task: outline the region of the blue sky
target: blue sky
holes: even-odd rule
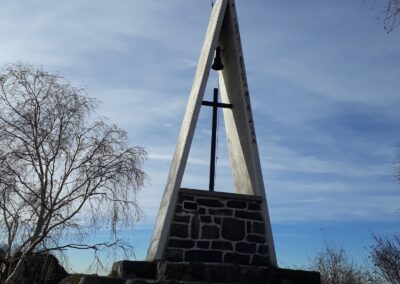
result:
[[[389,234],[399,229],[400,185],[396,184],[391,171],[400,137],[399,125],[400,115],[400,28],[387,35],[383,28],[383,1],[361,0],[343,1],[236,0],[260,154],[279,263],[283,266],[304,266],[326,240],[342,246],[362,262],[372,239],[372,233]],[[134,232],[124,233],[137,248],[137,258],[144,258],[162,194],[208,21],[211,7],[209,0],[138,1],[134,0],[98,1],[2,0],[0,4],[0,65],[19,61],[42,66],[48,70],[61,73],[76,86],[85,87],[89,96],[102,100],[98,115],[106,117],[128,131],[131,144],[145,147],[149,156],[145,168],[151,179],[138,196],[145,216]],[[202,109],[183,182],[184,187],[206,189],[208,182],[208,164],[210,136],[210,110]],[[230,192],[233,187],[222,121],[220,121],[216,189]],[[87,259],[81,255],[73,254],[74,270],[82,270]],[[209,99],[217,78],[212,73],[205,97]]]

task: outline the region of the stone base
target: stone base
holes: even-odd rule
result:
[[[266,231],[265,221],[262,211],[262,198],[257,196],[220,192],[213,192],[201,190],[185,189],[181,188],[179,194],[166,244],[166,248],[161,260],[171,262],[200,262],[259,266],[271,266],[270,253]]]
[[[87,276],[83,277],[80,284],[130,284],[161,283],[166,284],[195,283],[201,284],[208,283],[238,283],[271,284],[320,284],[320,276],[318,272],[285,269],[266,267],[244,265],[226,264],[220,264],[197,262],[171,262],[122,261],[114,263],[112,270],[113,277]]]

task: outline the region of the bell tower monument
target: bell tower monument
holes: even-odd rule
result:
[[[195,249],[185,249],[183,253],[183,260],[192,260],[192,256],[186,259],[186,255],[191,255],[195,252],[199,255],[206,251],[213,253],[220,252],[222,249],[212,250],[213,239],[202,238],[203,231],[212,228],[219,232],[218,242],[231,241],[222,237],[228,234],[228,225],[224,226],[225,222],[232,221],[231,231],[242,230],[232,225],[247,226],[241,240],[231,245],[239,247],[244,246],[255,248],[255,252],[247,253],[232,246],[232,250],[222,251],[221,263],[230,262],[234,259],[238,262],[244,264],[261,263],[276,267],[277,263],[269,215],[258,151],[257,142],[252,112],[236,9],[235,0],[217,0],[213,8],[184,117],[164,193],[147,256],[147,260],[181,259],[176,244],[173,249],[167,244],[191,240],[195,242]],[[209,192],[181,189],[181,184],[184,173],[200,110],[202,105],[219,107],[223,108],[224,119],[230,158],[234,181],[234,194],[224,194],[213,191],[213,157],[211,157],[210,183]],[[211,68],[218,72],[219,90],[214,89],[214,102],[202,101]],[[190,218],[187,229],[191,234],[193,229],[199,231],[198,239],[193,239],[188,235],[187,239],[171,237],[171,229],[178,228],[186,230],[182,223],[175,221],[183,216]],[[196,199],[222,202],[223,209],[232,211],[219,211],[227,215],[222,216],[210,207],[196,203]],[[197,211],[187,211],[188,215],[179,211],[181,206],[185,212],[189,196],[197,207]],[[230,208],[231,200],[237,200],[244,199],[239,208]],[[211,241],[210,247],[206,249],[198,248],[205,240]],[[201,220],[210,220],[206,216],[211,218],[212,223],[203,223]],[[222,102],[217,102],[219,91]],[[193,224],[198,218],[200,221],[198,225]],[[255,230],[250,226],[255,226],[261,230]],[[258,242],[248,241],[258,238]],[[211,156],[213,155],[213,147],[211,147]],[[250,207],[259,209],[252,211]],[[221,224],[214,222],[221,220]],[[203,215],[200,211],[206,211]],[[253,206],[249,204],[258,204]]]
[[[241,42],[235,0],[215,0],[192,86],[161,203],[145,261],[121,261],[114,263],[111,275],[115,277],[86,276],[81,280],[80,284],[104,283],[261,283],[321,284],[319,273],[313,272],[278,268],[259,155]],[[210,163],[209,188],[200,190],[183,188],[181,186],[201,106],[213,108]],[[218,108],[222,107],[234,184],[232,192],[220,192],[215,189],[215,161],[216,117]],[[219,89],[214,89],[213,101],[203,100],[210,71],[217,72]]]

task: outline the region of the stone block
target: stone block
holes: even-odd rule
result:
[[[224,218],[222,222],[222,237],[225,239],[232,241],[238,241],[244,239],[245,235],[245,223],[244,221],[233,218]]]
[[[227,279],[226,277],[226,282],[231,283],[240,283],[241,274],[241,270],[240,265],[232,264],[223,264],[228,268]],[[245,283],[245,281],[242,281],[242,283]],[[246,280],[247,282],[247,279]]]
[[[235,213],[235,217],[239,218],[243,218],[246,219],[262,221],[263,220],[263,216],[258,212],[250,212],[241,210],[237,210]]]
[[[246,231],[248,234],[252,232],[252,222],[251,221],[247,221],[246,224]]]
[[[200,219],[202,223],[210,223],[212,222],[212,218],[209,216],[201,216]]]
[[[189,223],[190,221],[190,216],[186,215],[175,215],[173,219],[173,222],[184,223]]]
[[[133,277],[138,278],[142,278],[155,279],[157,274],[157,265],[155,262],[141,261],[129,261],[125,260],[123,261],[115,262],[112,267],[112,270],[118,277],[123,278]]]
[[[198,211],[200,215],[201,214],[206,214],[206,208],[202,207],[200,207]]]
[[[265,256],[255,255],[254,254],[251,262],[252,265],[263,266],[269,266],[270,264],[269,258]]]
[[[213,217],[215,225],[216,224],[221,224],[221,219],[222,221],[221,217]]]
[[[205,270],[205,263],[197,262],[193,262],[188,264],[187,275],[183,280],[194,281],[203,282],[204,279],[206,275]]]
[[[167,248],[165,251],[165,257],[164,255],[165,260],[170,261],[176,262],[180,262],[184,261],[183,254],[184,251],[181,249],[173,249]]]
[[[196,200],[198,204],[202,206],[213,207],[225,207],[223,203],[221,201],[213,199],[202,199],[200,198]]]
[[[198,262],[215,263],[221,263],[222,261],[222,252],[218,251],[202,250],[189,250],[185,252],[185,261],[194,261]]]
[[[250,262],[250,257],[251,256],[242,254],[234,253],[225,253],[224,258],[224,262],[227,263],[237,264],[248,265]]]
[[[248,204],[248,208],[249,210],[253,210],[260,211],[261,209],[261,203],[251,202]]]
[[[220,230],[218,226],[210,225],[203,225],[202,227],[202,231],[201,238],[204,239],[219,239],[220,235]]]
[[[250,283],[281,284],[290,284],[292,283],[282,282],[281,283],[281,279],[271,280],[270,275],[270,270],[266,268],[258,266],[241,266],[241,271],[240,278],[241,282],[246,283]]]
[[[161,262],[159,262],[158,265],[158,276],[159,280],[160,278],[164,280],[174,280],[178,281],[185,277],[187,274],[187,264],[185,263],[162,262]]]
[[[174,239],[170,239],[167,245],[168,247],[177,248],[193,248],[195,244],[195,242],[191,240],[186,240]]]
[[[191,225],[190,223],[191,228],[191,232],[190,235],[192,239],[197,239],[199,238],[200,224],[199,216],[197,215],[193,215],[192,218]]]
[[[209,262],[208,260],[201,262],[197,260],[188,262],[177,262],[159,261],[155,262],[129,261],[122,261],[117,264],[113,265],[114,269],[122,263],[131,265],[138,272],[143,264],[145,270],[152,266],[153,272],[148,274],[149,277],[138,278],[132,275],[131,277],[122,279],[90,275],[84,277],[87,281],[82,284],[92,284],[96,283],[101,284],[118,284],[122,283],[141,284],[186,284],[190,283],[194,284],[209,283],[237,283],[294,284],[320,284],[320,278],[318,272],[283,269],[260,265],[244,264],[232,264],[217,262]],[[203,259],[210,259],[208,252]],[[202,255],[204,255],[204,251],[201,251]],[[156,271],[154,274],[154,267]]]
[[[211,215],[228,216],[232,216],[233,214],[233,210],[229,209],[209,209],[210,216]]]
[[[227,207],[232,208],[245,209],[247,206],[247,202],[234,200],[232,200],[227,202]]]
[[[264,223],[260,222],[254,222],[253,221],[252,228],[251,232],[257,234],[265,234],[265,227]]]
[[[178,204],[177,204],[175,208],[175,213],[182,213],[183,211],[182,205]]]
[[[217,265],[212,266],[210,265],[206,270],[205,280],[207,280],[207,283],[218,282],[225,282],[229,276],[229,272],[228,267],[221,265],[215,266]]]
[[[188,236],[188,225],[186,224],[179,224],[173,223],[171,226],[170,233],[170,237],[174,237],[187,238]]]
[[[197,211],[198,204],[194,202],[186,201],[183,204],[183,208],[186,210],[193,211]]]
[[[194,197],[193,196],[183,195],[180,194],[177,201],[178,204],[182,204],[185,201],[194,201]]]
[[[251,242],[256,243],[264,244],[266,240],[265,241],[265,236],[257,235],[247,235],[247,241]]]
[[[205,249],[209,249],[210,245],[210,242],[208,241],[197,241],[196,243],[196,247],[199,248]]]
[[[93,275],[86,275],[82,277],[79,283],[80,284],[125,284],[125,280],[124,279],[108,277]]]
[[[223,250],[228,250],[232,251],[233,250],[233,246],[231,242],[218,241],[214,241],[211,243],[211,247],[212,249]]]
[[[268,246],[266,245],[258,245],[258,250],[256,251],[260,254],[264,255],[268,254]]]
[[[242,253],[255,253],[256,251],[256,244],[253,244],[242,242],[236,244],[236,251]]]

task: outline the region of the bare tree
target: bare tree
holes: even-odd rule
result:
[[[385,17],[384,22],[384,26],[385,30],[389,33],[395,29],[400,23],[400,0],[388,0],[384,11]]]
[[[356,265],[347,255],[346,251],[342,248],[337,248],[328,244],[325,244],[325,248],[320,252],[317,255],[312,261],[310,269],[320,272],[321,278],[321,284],[350,284],[383,283],[379,278],[374,276],[368,271],[362,267]]]
[[[388,283],[395,284],[400,284],[400,234],[396,234],[391,237],[382,237],[374,236],[375,241],[371,248],[370,257],[375,268],[377,273],[381,275]]]
[[[95,120],[91,115],[96,106],[96,101],[85,96],[84,90],[73,87],[62,77],[48,73],[40,68],[19,64],[6,67],[0,75],[0,243],[4,243],[2,273],[7,276],[7,283],[17,282],[24,259],[33,254],[70,248],[98,250],[103,247],[118,247],[124,249],[130,249],[127,245],[118,239],[118,228],[131,227],[141,214],[135,198],[137,190],[142,187],[146,177],[142,167],[146,154],[142,147],[129,147],[126,132],[99,119]],[[109,241],[99,244],[84,244],[82,236],[90,232],[105,228],[110,229],[112,233]]]

